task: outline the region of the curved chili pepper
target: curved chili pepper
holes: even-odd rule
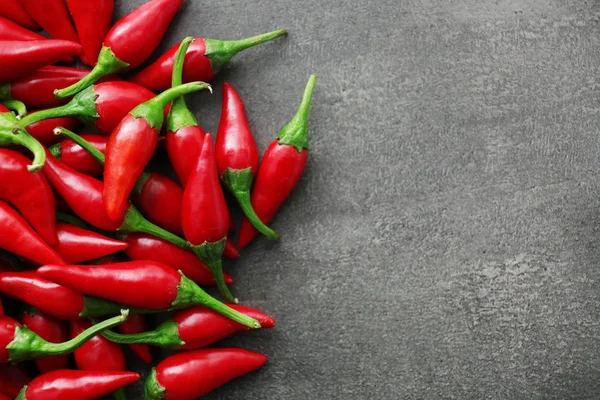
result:
[[[66,322],[55,318],[34,308],[30,308],[22,313],[21,321],[25,326],[45,340],[52,343],[61,343],[67,341],[69,338],[68,326]],[[45,373],[61,369],[66,369],[69,365],[70,359],[68,355],[60,355],[58,356],[43,357],[35,360],[35,363],[41,373]]]
[[[80,347],[74,351],[74,354],[77,367],[81,370],[92,370],[123,371],[126,367],[126,362],[124,353],[120,345],[110,341],[100,335],[96,335]],[[92,326],[89,320],[85,319],[70,320],[70,332],[71,338],[76,337]]]
[[[264,235],[271,239],[279,239],[279,235],[261,221],[252,207],[250,196],[250,192],[254,178],[258,169],[259,161],[258,149],[250,128],[243,103],[239,94],[231,84],[223,83],[223,101],[222,112],[216,139],[216,157],[219,176],[225,185],[235,197],[245,215],[255,228]]]
[[[186,54],[182,81],[186,82],[198,80],[203,81],[209,81],[229,62],[231,58],[241,51],[286,35],[288,30],[282,29],[244,39],[228,41],[200,38],[196,38]],[[131,81],[154,91],[163,90],[171,86],[171,76],[175,61],[177,46],[174,46],[161,56],[153,63],[132,77]]]
[[[302,174],[305,167],[308,155],[308,121],[313,92],[316,81],[316,75],[312,75],[309,80],[304,92],[303,99],[295,116],[280,132],[277,137],[270,145],[264,154],[260,168],[258,172],[252,193],[252,205],[261,221],[267,224],[271,221],[282,204],[292,191]],[[244,218],[241,225],[238,243],[239,247],[243,248],[259,233],[250,223],[248,219]]]
[[[80,54],[82,49],[80,44],[70,41],[54,39],[46,40],[17,41],[13,40],[0,40],[0,59],[2,59],[0,66],[0,81],[10,81],[14,79],[29,75],[42,67],[52,64],[65,58],[66,57]]]
[[[51,343],[44,340],[38,335],[12,318],[5,316],[0,318],[0,363],[4,363],[8,362],[15,363],[23,361],[42,357],[69,354],[102,331],[119,325],[127,318],[128,310],[123,310],[119,316],[108,319],[95,325],[75,338],[65,342],[59,343]]]
[[[75,94],[92,84],[102,77],[141,65],[152,53],[158,45],[171,21],[182,4],[183,0],[150,0],[115,23],[105,37],[102,48],[99,54],[97,64],[87,77],[65,89],[57,90],[54,94],[59,98],[64,98]]]
[[[260,324],[255,320],[236,311],[226,306],[209,295],[183,274],[174,270],[167,265],[150,261],[135,261],[94,266],[71,266],[47,265],[36,270],[42,277],[89,295],[95,296],[122,304],[126,306],[148,310],[163,310],[175,308],[182,308],[192,305],[203,305],[220,313],[233,320],[252,328],[259,328]]]
[[[40,29],[40,27],[27,12],[21,4],[19,0],[3,0],[2,8],[1,6],[0,11],[0,15],[9,19],[28,29],[36,30]]]
[[[129,245],[118,240],[109,238],[95,232],[80,228],[76,226],[59,222],[57,225],[58,243],[54,248],[68,264],[75,264],[103,257],[125,249]]]
[[[0,185],[0,199],[5,201],[16,207],[44,240],[48,244],[52,246],[57,243],[54,194],[43,174],[28,172],[28,166],[31,160],[16,151],[5,149],[0,149],[0,182],[5,183]]]
[[[64,264],[64,260],[49,246],[43,240],[38,234],[33,231],[25,219],[7,203],[0,201],[0,225],[2,228],[0,231],[0,248],[4,249],[33,261],[39,264],[53,263]]]
[[[211,136],[206,134],[201,155],[185,189],[182,204],[182,224],[186,239],[200,249],[196,253],[201,260],[209,267],[212,272],[220,292],[230,302],[237,303],[237,300],[233,298],[223,279],[222,263],[221,259],[223,252],[229,227],[229,213],[219,181]]]
[[[132,335],[148,331],[147,330],[147,325],[146,316],[142,314],[132,314],[119,328],[122,334]],[[152,364],[152,354],[149,345],[145,344],[132,344],[128,346],[139,358],[147,364]]]
[[[98,55],[102,47],[103,41],[110,27],[114,4],[114,0],[96,0],[92,2],[85,0],[67,0],[66,2],[76,28],[78,36],[83,47],[84,57],[84,62],[90,65],[95,65],[98,60]]]
[[[41,35],[31,31],[23,27],[9,19],[0,16],[0,40],[18,40],[22,41],[33,40],[45,40],[46,38]],[[0,9],[0,15],[2,12]]]
[[[55,158],[59,159],[62,163],[76,171],[86,175],[95,176],[101,175],[103,171],[103,165],[97,161],[86,151],[80,146],[72,140],[67,139],[50,147],[48,150]],[[85,134],[80,136],[100,151],[104,153],[106,149],[106,144],[109,138],[105,135],[91,134]],[[166,206],[163,211],[169,211]]]
[[[26,126],[25,129],[30,135],[44,145],[49,146],[57,143],[62,140],[62,138],[54,134],[54,129],[59,126],[74,130],[80,126],[80,123],[77,119],[68,117],[61,117],[57,118],[45,119]]]
[[[74,290],[47,280],[32,271],[24,272],[10,272],[0,273],[0,292],[28,304],[53,317],[64,320],[70,320],[82,317],[96,317],[118,313],[124,306],[89,296],[85,296]]]
[[[90,400],[99,398],[131,384],[139,380],[139,375],[133,372],[119,371],[90,371],[60,370],[45,374],[40,376],[35,379],[19,393],[17,400],[49,400],[82,399]]]
[[[30,382],[31,378],[26,370],[24,369],[22,365],[0,364],[0,393],[3,393],[9,396],[10,398],[14,398],[18,395],[22,388]]]
[[[205,307],[199,306],[193,306],[177,312],[172,318],[159,325],[155,330],[134,334],[118,334],[111,331],[104,331],[102,335],[113,342],[123,344],[147,344],[164,348],[188,350],[202,348],[210,345],[233,335],[238,332],[246,331],[250,329]],[[274,318],[256,309],[239,305],[227,305],[230,307],[260,322],[262,328],[271,328],[275,326]]]
[[[79,43],[79,39],[70,19],[68,11],[64,0],[19,0],[29,15],[46,31],[54,38],[66,40]]]
[[[239,348],[223,348],[221,349],[206,349],[184,352],[170,356],[159,363],[151,372],[145,384],[145,400],[184,400],[195,399],[208,393],[236,378],[249,373],[263,366],[267,361],[267,356]]]

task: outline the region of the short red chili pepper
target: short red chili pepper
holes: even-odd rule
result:
[[[98,55],[102,47],[103,41],[110,27],[114,4],[114,0],[97,0],[90,2],[87,0],[67,0],[66,2],[76,28],[78,36],[83,47],[84,57],[84,62],[92,66],[96,64],[98,60]]]
[[[104,331],[102,335],[115,343],[126,344],[148,344],[154,346],[175,349],[191,350],[205,347],[231,336],[238,332],[247,331],[247,327],[231,320],[205,307],[199,306],[193,306],[177,312],[173,317],[160,325],[153,331],[144,332],[135,334],[120,334],[110,331]],[[275,326],[275,322],[272,317],[256,309],[239,305],[230,305],[228,306],[260,322],[262,328],[271,328]]]
[[[0,65],[0,81],[4,82],[13,80],[28,75],[45,66],[52,64],[65,58],[66,57],[80,54],[82,49],[78,43],[64,40],[49,40],[16,41],[12,40],[0,40],[0,57],[3,61]]]
[[[288,30],[283,29],[243,39],[228,41],[200,38],[196,38],[186,54],[182,81],[186,82],[198,80],[203,81],[210,81],[230,60],[234,56],[241,51],[286,35]],[[153,63],[132,77],[131,81],[155,91],[163,90],[171,86],[171,75],[175,62],[175,57],[178,46],[174,46],[161,56]]]
[[[250,196],[251,187],[259,165],[259,159],[258,150],[248,122],[243,102],[239,94],[231,84],[223,83],[223,102],[221,118],[216,139],[216,156],[219,176],[225,185],[235,197],[247,218],[259,232],[271,239],[279,239],[279,235],[261,221],[252,207]]]
[[[223,252],[229,227],[229,213],[219,181],[213,145],[211,136],[207,134],[205,138],[201,155],[185,189],[182,204],[182,224],[186,239],[197,247],[196,255],[211,269],[221,293],[229,302],[237,303],[237,300],[233,298],[223,279],[222,263],[221,259]]]
[[[100,398],[117,390],[125,387],[139,380],[139,376],[137,373],[124,371],[92,371],[60,370],[45,374],[36,378],[18,394],[17,400],[56,400],[75,399],[90,400]]]
[[[0,231],[0,248],[4,249],[28,259],[36,263],[41,264],[51,263],[64,264],[64,260],[48,245],[44,242],[42,238],[31,228],[27,222],[18,212],[5,202],[0,201],[0,225],[2,228]]]
[[[63,259],[68,263],[75,264],[99,258],[124,250],[129,245],[121,241],[104,236],[95,232],[91,231],[69,224],[60,222],[57,224],[58,244],[53,247]]]
[[[74,351],[74,354],[77,367],[81,370],[92,370],[123,371],[126,367],[126,362],[124,353],[120,345],[110,341],[100,335],[96,335],[80,347]],[[76,337],[92,326],[91,322],[87,319],[78,319],[70,321],[70,332],[71,338]]]
[[[145,332],[148,330],[146,316],[142,314],[132,314],[119,328],[122,334],[130,335]],[[128,346],[139,358],[147,364],[152,364],[152,353],[148,344],[132,344]]]
[[[0,15],[9,19],[28,29],[36,30],[40,29],[40,27],[27,12],[20,2],[20,0],[3,0],[2,8],[1,6],[0,11]]]
[[[29,15],[46,31],[54,38],[66,40],[79,43],[79,39],[72,23],[64,0],[19,0]]]
[[[102,77],[141,65],[152,53],[156,48],[181,5],[184,0],[150,0],[115,23],[105,37],[102,48],[99,54],[97,64],[87,77],[65,89],[57,90],[54,94],[59,98],[72,96],[95,82]]]
[[[48,146],[61,142],[62,138],[54,134],[54,129],[59,126],[64,127],[68,129],[75,130],[81,125],[80,121],[74,118],[66,117],[61,117],[57,118],[52,118],[39,121],[26,126],[25,129],[29,134],[43,145]]]
[[[76,171],[86,175],[95,176],[101,175],[103,171],[103,165],[97,161],[86,151],[80,146],[72,140],[68,139],[49,147],[49,151],[53,156],[61,161],[65,165]],[[104,154],[109,136],[94,134],[85,134],[80,136]],[[67,126],[63,128],[69,129]],[[56,137],[57,135],[52,134]]]
[[[16,23],[11,20],[4,17],[0,17],[0,40],[18,40],[22,41],[33,40],[45,40],[46,38],[41,35],[31,31],[23,27]],[[2,12],[0,10],[0,15]]]
[[[167,265],[150,261],[134,261],[128,262],[94,266],[58,265],[46,265],[36,270],[42,277],[86,294],[98,297],[131,307],[149,310],[163,310],[177,308],[182,308],[192,305],[204,305],[226,316],[231,319],[251,328],[259,328],[260,324],[255,320],[236,311],[226,306],[206,293],[196,284],[180,272],[176,271]]]
[[[312,75],[307,84],[301,104],[295,116],[280,132],[276,139],[270,145],[263,156],[262,162],[256,178],[251,198],[253,207],[261,221],[267,224],[271,221],[282,204],[293,190],[304,170],[308,155],[308,121],[313,92],[316,81],[316,75]],[[242,249],[259,233],[250,223],[248,219],[244,218],[241,225],[238,244]]]
[[[22,313],[21,321],[25,326],[45,340],[52,343],[61,343],[69,340],[69,333],[67,321],[57,319],[34,308],[30,307]],[[34,360],[37,367],[41,374],[57,370],[68,368],[70,360],[69,355],[60,355],[58,356],[43,357]]]
[[[236,378],[249,373],[263,366],[267,361],[267,357],[261,354],[238,348],[223,348],[219,349],[206,349],[184,352],[173,355],[160,362],[151,372],[145,384],[145,400],[185,400],[194,399],[205,395],[228,382]]]
[[[123,310],[120,316],[114,317],[106,320],[95,325],[75,338],[62,343],[51,343],[44,340],[40,336],[21,324],[17,321],[7,316],[0,317],[0,363],[7,363],[5,362],[17,363],[23,361],[42,357],[62,355],[71,353],[97,334],[105,330],[119,325],[127,318],[128,310]]]
[[[0,273],[0,293],[1,293],[26,303],[53,317],[64,320],[70,320],[82,317],[96,317],[118,313],[124,306],[89,296],[85,296],[74,290],[47,280],[35,272],[31,271],[11,272]]]
[[[16,207],[46,243],[52,246],[57,243],[56,225],[55,215],[56,211],[53,191],[43,174],[29,172],[28,168],[30,161],[27,157],[15,151],[6,149],[0,149],[0,182],[5,183],[0,185],[0,199],[5,201]]]
[[[22,365],[0,364],[0,393],[7,395],[12,399],[16,397],[24,386],[28,384],[32,380],[28,372],[24,369]]]

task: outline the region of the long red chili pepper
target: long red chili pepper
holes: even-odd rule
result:
[[[247,327],[231,320],[205,307],[199,306],[193,306],[177,312],[173,315],[172,319],[166,321],[160,325],[153,331],[144,332],[135,334],[118,334],[108,330],[103,332],[103,336],[114,342],[122,344],[149,344],[155,346],[176,349],[191,350],[205,347],[231,336],[238,332],[247,331]],[[239,305],[228,305],[232,308],[258,321],[262,328],[271,328],[275,326],[275,320],[270,316],[256,309]]]
[[[95,325],[75,338],[65,342],[59,343],[51,343],[44,340],[40,336],[10,317],[5,316],[0,318],[0,363],[7,363],[5,362],[17,363],[23,361],[42,357],[69,354],[93,337],[104,330],[117,326],[127,319],[128,310],[123,310],[120,316],[114,317],[106,320]]]
[[[32,380],[28,373],[23,367],[22,365],[0,364],[0,393],[10,396],[11,399],[16,397],[24,386]]]
[[[68,40],[74,42],[79,42],[79,39],[70,19],[68,11],[64,0],[19,0],[31,17],[45,30],[54,38],[59,39]]]
[[[175,308],[182,308],[192,305],[203,305],[212,309],[235,321],[252,328],[259,328],[260,324],[255,320],[226,306],[206,293],[196,284],[180,272],[176,271],[167,265],[149,261],[135,261],[129,262],[92,266],[60,265],[47,265],[36,270],[42,277],[89,295],[95,296],[122,304],[126,306],[148,310],[163,310]]]
[[[8,19],[0,16],[0,40],[18,40],[22,41],[31,40],[42,40],[47,39],[41,35],[31,31]],[[2,12],[0,10],[0,15]]]
[[[66,57],[80,54],[82,49],[80,44],[74,42],[63,40],[49,40],[14,41],[16,40],[0,40],[0,57],[3,61],[0,65],[0,81],[4,82],[29,75],[42,67],[52,64],[65,58]]]
[[[2,5],[0,8],[0,15],[9,19],[13,21],[26,28],[35,30],[40,29],[40,27],[27,12],[21,4],[19,0],[3,0]]]
[[[25,326],[45,340],[52,343],[61,343],[69,340],[69,332],[67,322],[57,319],[34,308],[28,308],[22,313],[21,321]],[[58,356],[43,357],[35,360],[36,365],[42,374],[56,370],[68,368],[70,360],[69,355],[60,355]]]
[[[216,139],[216,154],[218,173],[225,185],[235,197],[247,218],[259,232],[271,239],[279,239],[279,235],[261,221],[252,207],[250,193],[253,181],[258,169],[259,161],[258,149],[250,128],[243,103],[239,94],[231,84],[223,83],[223,102],[221,118]]]
[[[100,398],[115,391],[125,387],[139,380],[139,376],[137,373],[124,371],[91,371],[59,370],[39,376],[29,383],[18,395],[17,400],[58,400],[73,399],[90,400]]]
[[[16,207],[44,240],[48,244],[52,246],[57,243],[57,239],[55,219],[55,203],[53,191],[43,174],[29,172],[28,168],[30,161],[27,157],[15,151],[6,149],[0,149],[0,183],[0,199],[5,201]]]
[[[115,239],[109,238],[95,232],[80,228],[76,226],[60,222],[57,225],[58,243],[54,248],[58,253],[67,263],[74,264],[96,259],[124,250],[128,244]]]
[[[124,323],[119,326],[121,333],[129,335],[145,332],[148,330],[146,316],[142,314],[132,314]],[[137,343],[139,344],[130,344],[129,347],[139,358],[147,364],[152,364],[152,353],[149,345]]]
[[[305,90],[301,104],[295,116],[280,132],[277,137],[270,145],[264,154],[260,168],[257,175],[251,199],[253,207],[261,221],[267,224],[271,221],[282,204],[292,191],[304,171],[308,155],[308,121],[313,92],[316,81],[316,75],[311,75]],[[238,245],[243,248],[259,233],[245,217],[241,224]]]
[[[25,272],[10,272],[0,273],[0,293],[5,294],[28,304],[56,318],[64,320],[70,320],[82,317],[96,317],[118,313],[124,306],[89,296],[85,296],[74,290],[47,280],[40,276],[35,272],[27,271]]]
[[[48,246],[38,234],[34,232],[27,222],[18,212],[5,202],[0,201],[0,226],[3,226],[0,230],[0,248],[4,249],[33,261],[39,264],[53,263],[64,264],[64,260],[49,246]]]
[[[171,21],[182,4],[183,0],[151,0],[141,6],[116,22],[106,35],[99,55],[97,64],[87,77],[65,89],[57,90],[54,94],[59,98],[64,98],[75,94],[92,84],[102,77],[121,71],[139,66],[151,55],[158,45]]]
[[[65,165],[80,173],[92,176],[97,176],[102,174],[103,170],[103,165],[97,161],[86,151],[80,146],[72,140],[68,139],[52,146],[48,149],[51,154]],[[107,135],[89,134],[85,134],[80,136],[104,154],[108,139]],[[69,129],[67,126],[63,128]]]
[[[220,349],[205,349],[179,353],[171,356],[160,362],[152,371],[145,384],[145,400],[184,400],[195,399],[208,393],[234,379],[258,369],[267,362],[267,357],[261,354],[238,348],[224,348]]]
[[[187,52],[185,59],[185,67],[183,73],[183,81],[187,82],[196,80],[209,81],[214,77],[231,58],[241,51],[280,37],[287,34],[287,30],[283,29],[243,39],[228,41],[200,38],[196,38]],[[163,90],[171,86],[171,75],[175,61],[177,46],[174,46],[161,56],[153,63],[132,77],[132,81],[154,91]]]
[[[92,2],[85,0],[67,0],[66,2],[70,13],[74,21],[78,36],[83,47],[84,57],[84,62],[90,65],[95,65],[98,60],[98,55],[102,47],[103,41],[110,27],[114,4],[114,0],[96,0]]]

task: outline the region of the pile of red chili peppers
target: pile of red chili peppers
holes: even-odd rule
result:
[[[229,289],[234,279],[223,270],[222,257],[233,258],[259,234],[276,241],[280,236],[268,225],[301,177],[308,157],[308,119],[316,76],[311,75],[296,113],[260,157],[240,93],[230,83],[223,83],[221,120],[215,137],[204,131],[183,96],[200,90],[213,91],[208,83],[238,52],[285,35],[287,30],[278,30],[237,41],[188,37],[140,70],[155,50],[185,0],[149,0],[112,25],[114,0],[2,0],[0,16],[0,399],[95,399],[110,394],[119,399],[126,399],[125,388],[141,378],[130,370],[122,345],[126,345],[145,363],[155,366],[144,373],[145,399],[195,399],[240,376],[260,368],[267,360],[266,356],[245,349],[209,347],[236,332],[274,327],[275,319],[260,310],[240,305]],[[146,168],[156,151],[166,151],[177,181]],[[229,192],[245,216],[240,225],[237,246],[229,237],[236,227],[224,195]],[[154,363],[152,346],[174,350],[175,354]],[[222,300],[210,295],[201,287],[215,285]],[[146,315],[165,312],[158,327]],[[74,133],[81,127],[88,128],[83,135]],[[79,61],[79,67],[65,65]]]

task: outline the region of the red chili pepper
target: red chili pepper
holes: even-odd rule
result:
[[[125,334],[129,335],[141,333],[147,331],[147,323],[145,315],[141,314],[132,314],[119,328],[122,334]],[[145,344],[132,344],[128,347],[143,361],[147,364],[152,364],[152,354],[149,345]]]
[[[61,343],[67,341],[69,338],[68,326],[66,322],[55,318],[34,308],[30,308],[22,313],[21,323],[45,340],[52,343]],[[36,365],[42,374],[56,370],[68,368],[70,360],[69,355],[60,355],[58,356],[43,357],[35,360]]]
[[[200,38],[196,38],[186,54],[182,81],[186,82],[198,80],[203,81],[210,81],[232,57],[241,51],[288,34],[287,30],[283,29],[239,40],[228,41]],[[153,63],[132,77],[131,81],[154,91],[163,90],[171,86],[171,76],[175,61],[177,46],[174,46],[161,56]]]
[[[0,364],[0,393],[7,395],[11,398],[15,398],[24,386],[28,384],[32,379],[22,365]]]
[[[71,266],[47,265],[36,270],[42,277],[89,295],[95,296],[122,304],[126,306],[150,310],[163,310],[175,308],[182,308],[192,305],[204,305],[234,320],[251,328],[259,328],[260,324],[255,320],[244,315],[228,307],[210,296],[191,280],[167,265],[150,261],[135,261],[95,266]]]
[[[77,93],[95,82],[102,77],[141,65],[152,53],[158,45],[170,23],[184,0],[150,0],[116,22],[105,37],[102,48],[99,54],[97,64],[87,77],[65,89],[57,90],[54,94],[59,98],[68,97]]]
[[[44,166],[46,156],[42,145],[26,131],[18,127],[19,122],[16,116],[8,111],[4,106],[0,105],[0,147],[14,146],[15,145],[22,146],[30,151],[34,157],[33,162],[27,167],[30,172],[35,172],[40,170]]]
[[[259,368],[267,362],[267,357],[261,354],[238,348],[224,348],[220,349],[204,349],[179,353],[166,358],[157,365],[151,372],[145,384],[145,400],[186,400],[193,399],[203,396],[230,381],[236,378],[249,373]]]
[[[29,159],[18,152],[6,149],[0,149],[0,183],[0,199],[5,201],[16,207],[25,218],[45,241],[49,245],[57,244],[57,239],[55,219],[55,203],[53,191],[44,176],[39,173],[32,173],[28,171]]]
[[[223,280],[221,259],[223,252],[229,227],[229,213],[219,181],[211,136],[207,134],[205,138],[201,155],[185,189],[182,204],[182,224],[186,239],[199,248],[199,257],[211,270],[221,293],[229,302],[237,303]]]
[[[100,335],[96,335],[76,350],[74,352],[75,359],[78,369],[85,370],[125,371],[126,367],[126,362],[124,353],[120,345],[110,341]],[[86,319],[70,320],[70,332],[71,338],[76,337],[93,325]]]
[[[127,234],[124,239],[129,245],[125,251],[126,256],[133,261],[139,261],[148,260],[157,262],[168,265],[176,270],[180,270],[190,279],[199,285],[215,285],[215,280],[207,266],[192,253],[164,240],[151,235],[136,233],[131,234]],[[224,272],[224,279],[227,284],[233,284],[233,279]]]
[[[241,97],[231,84],[223,83],[223,102],[221,118],[216,140],[216,156],[219,176],[226,186],[235,197],[247,218],[259,232],[271,239],[279,239],[279,235],[262,222],[252,207],[250,196],[250,192],[254,178],[258,169],[259,161],[258,149],[250,128],[243,103]]]
[[[31,31],[8,19],[0,16],[0,40],[18,40],[22,41],[33,40],[45,40],[46,38],[41,35]],[[0,15],[2,12],[0,10]]]
[[[1,6],[0,11],[0,15],[9,19],[15,22],[24,27],[35,30],[40,29],[40,27],[27,12],[21,4],[19,0],[3,0],[2,8]]]
[[[210,345],[240,332],[249,330],[248,328],[221,315],[205,307],[199,306],[193,306],[177,312],[172,318],[159,325],[155,330],[134,334],[118,334],[111,331],[104,331],[102,335],[113,342],[123,344],[147,344],[164,348],[188,350],[202,348]],[[275,326],[275,322],[272,317],[256,309],[239,305],[228,305],[233,309],[259,321],[262,328],[271,328]]]
[[[25,219],[7,203],[0,201],[0,225],[2,228],[0,231],[0,248],[4,249],[33,261],[39,264],[53,263],[64,264],[64,260],[49,246],[43,240],[38,234],[34,232]]]
[[[23,361],[42,357],[69,354],[81,346],[87,341],[102,331],[111,328],[120,324],[127,318],[128,310],[123,310],[120,316],[111,318],[95,325],[75,338],[62,343],[51,343],[46,341],[25,326],[21,325],[18,321],[6,316],[0,317],[0,363],[7,363],[5,362],[17,363]]]
[[[98,60],[98,55],[102,47],[103,41],[110,27],[114,4],[114,0],[97,0],[90,2],[87,0],[66,0],[67,5],[74,22],[84,53],[84,62],[90,65],[95,65]]]
[[[62,223],[57,223],[58,243],[54,248],[68,264],[75,264],[103,257],[125,249],[129,245],[118,240],[109,238],[92,231],[86,230],[73,225]]]
[[[125,387],[139,380],[139,375],[133,372],[119,371],[90,371],[60,370],[45,374],[40,376],[35,379],[19,393],[17,400],[58,400],[73,399],[90,400],[100,398],[117,390]]]
[[[95,176],[101,175],[103,171],[103,165],[97,161],[86,151],[72,140],[68,139],[49,147],[49,151],[53,156],[61,161],[65,165],[76,171],[86,175]],[[85,134],[80,136],[87,141],[101,152],[105,152],[108,139],[107,135],[89,134]],[[57,135],[52,134],[56,137]]]
[[[0,81],[10,81],[25,76],[29,75],[42,67],[52,64],[65,58],[66,57],[80,54],[82,49],[80,44],[73,42],[62,40],[52,40],[47,40],[20,41],[10,40],[0,40],[0,57],[3,61],[0,65]]]
[[[64,0],[19,0],[29,15],[46,31],[54,38],[66,40],[79,43],[79,39],[70,19],[68,11]]]
[[[44,145],[47,146],[55,144],[61,141],[61,137],[54,134],[54,129],[59,126],[74,130],[78,128],[81,124],[77,119],[68,117],[61,117],[57,118],[45,119],[26,126],[25,129],[30,135]]]
[[[264,154],[260,168],[258,172],[252,193],[252,205],[258,216],[263,223],[267,224],[271,221],[282,204],[292,191],[302,174],[305,167],[308,155],[308,120],[314,86],[316,82],[316,75],[312,75],[307,84],[301,104],[295,116],[280,132],[276,139],[270,145]],[[238,244],[242,249],[259,233],[250,223],[248,219],[244,218],[241,225]]]

